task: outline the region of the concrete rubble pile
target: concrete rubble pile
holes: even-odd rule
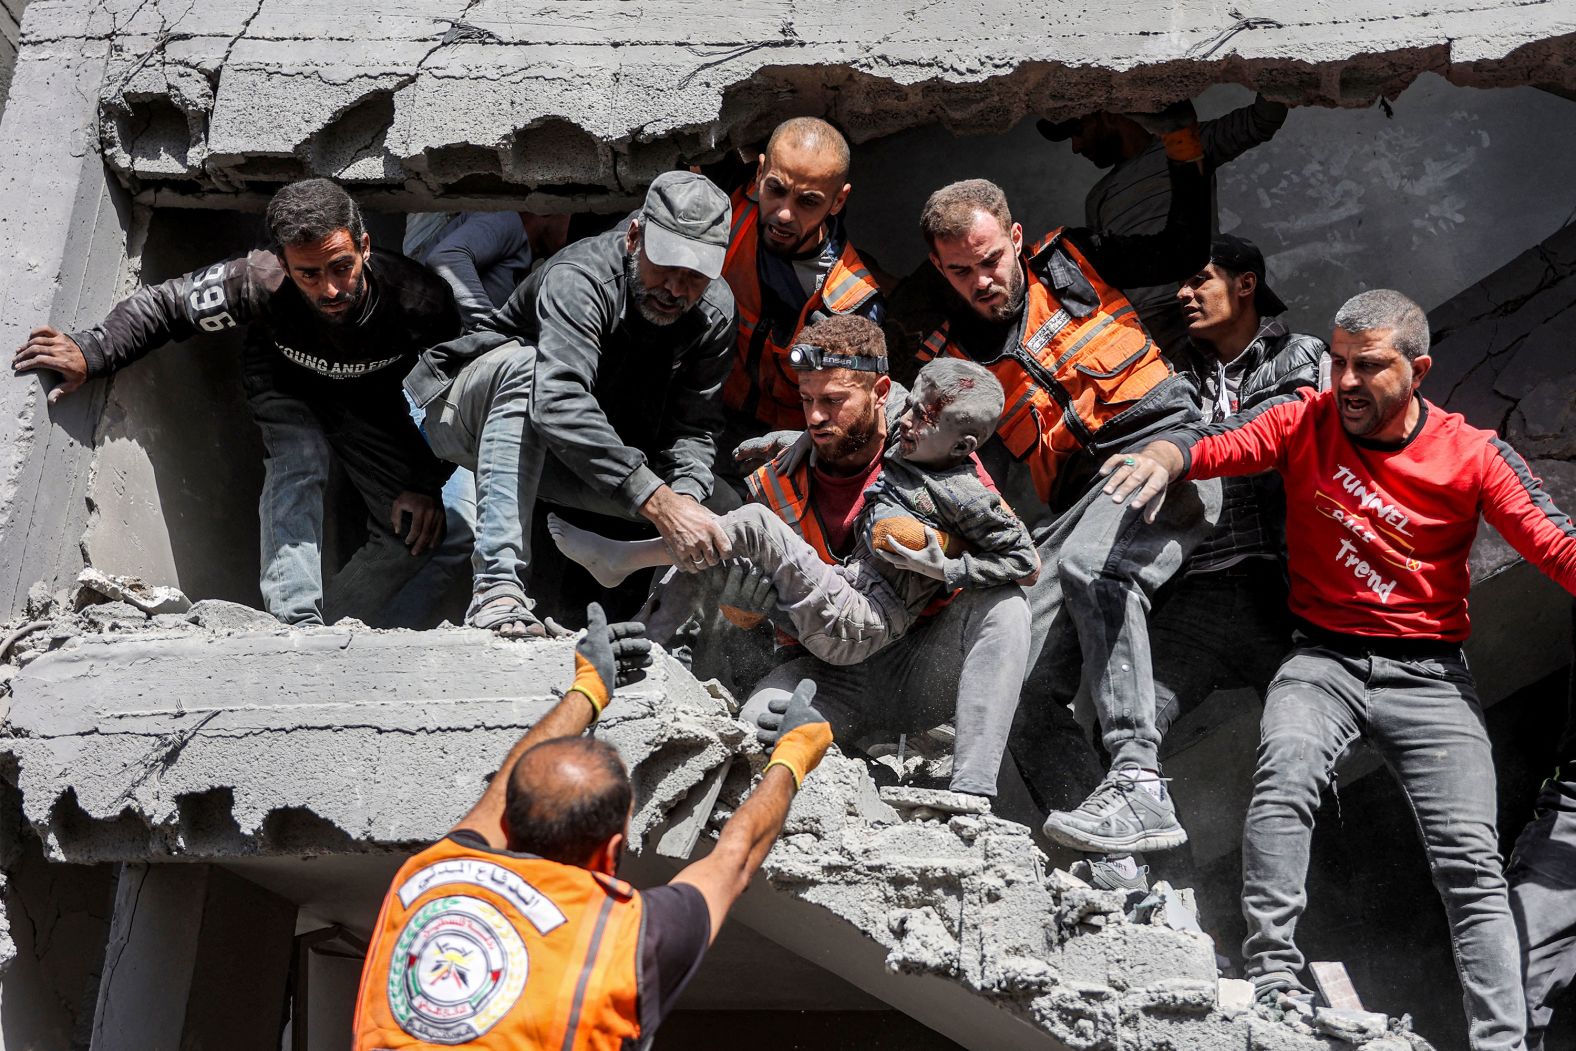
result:
[[[95,602],[111,589],[100,579],[81,586],[76,601],[55,600],[36,588],[26,617],[0,631],[5,688],[4,769],[21,794],[23,814],[53,862],[206,860],[247,855],[321,855],[406,849],[439,836],[463,812],[522,727],[543,714],[572,676],[569,641],[506,642],[478,631],[388,632],[348,623],[326,628],[288,628],[233,602],[202,601],[184,612],[147,614],[125,601]],[[1213,943],[1198,930],[1189,892],[1160,885],[1140,904],[1051,868],[1024,826],[992,816],[967,797],[901,785],[878,790],[865,763],[833,752],[797,798],[783,834],[738,917],[785,944],[812,939],[875,961],[895,990],[958,1012],[947,996],[1005,1027],[992,1046],[1093,1049],[1366,1047],[1371,1051],[1426,1051],[1406,1020],[1254,1007],[1246,983],[1218,979]],[[650,873],[665,873],[703,851],[765,761],[727,693],[661,658],[645,681],[622,691],[596,732],[619,746],[638,792],[629,845]]]

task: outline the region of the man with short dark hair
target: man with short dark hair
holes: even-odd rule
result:
[[[354,1051],[395,1051],[457,1045],[513,1051],[570,1047],[604,1051],[647,1046],[781,831],[794,795],[833,740],[827,722],[813,706],[814,683],[802,681],[786,704],[767,714],[760,737],[774,745],[760,782],[726,822],[711,853],[686,867],[668,885],[639,891],[616,878],[634,797],[626,768],[612,745],[581,736],[610,703],[614,686],[632,681],[651,656],[639,624],[608,625],[599,605],[591,604],[586,635],[576,645],[574,680],[560,702],[515,744],[479,800],[446,837],[407,861],[391,883],[364,966],[354,1024]]]
[[[1166,230],[1154,235],[1112,235],[1089,229],[1057,229],[1029,248],[1000,187],[979,178],[952,184],[932,193],[919,219],[931,263],[951,285],[946,322],[926,339],[920,358],[948,355],[982,363],[1002,382],[1008,406],[985,458],[1006,488],[1024,465],[1037,495],[1056,517],[1034,527],[1045,571],[1028,592],[1035,619],[1029,673],[1012,750],[1038,802],[1049,811],[1043,829],[1052,840],[1091,853],[1154,850],[1179,846],[1187,840],[1160,775],[1146,615],[1154,595],[1207,532],[1218,510],[1219,484],[1196,485],[1172,509],[1163,529],[1144,530],[1134,516],[1100,498],[1094,476],[1102,457],[1199,418],[1192,392],[1161,355],[1119,288],[1184,278],[1206,264],[1208,251],[1207,184],[1199,164],[1202,151],[1190,104],[1168,110],[1165,139],[1173,192]],[[1085,729],[1097,728],[1110,760],[1106,775],[1077,807],[1061,810],[1057,796],[1068,774],[1064,757],[1052,754],[1058,710],[1075,703]]]
[[[12,360],[15,370],[49,369],[62,375],[50,402],[77,389],[89,378],[110,374],[165,343],[245,325],[243,383],[267,453],[261,503],[261,594],[266,610],[286,623],[318,624],[349,615],[377,625],[389,600],[417,570],[443,533],[443,514],[438,494],[451,468],[434,458],[411,419],[398,383],[423,348],[458,334],[461,325],[452,293],[435,274],[396,253],[373,248],[356,203],[330,179],[311,179],[287,185],[271,198],[266,217],[272,245],[138,291],[115,307],[99,326],[67,335],[49,326],[37,328]],[[325,588],[321,560],[325,492],[333,459],[341,462],[367,508],[369,538]]]
[[[425,352],[406,380],[406,390],[424,410],[427,436],[438,455],[476,472],[479,522],[472,560],[473,592],[466,622],[508,636],[544,633],[527,592],[533,511],[539,498],[603,515],[652,524],[688,573],[715,564],[728,555],[727,544],[702,502],[712,494],[716,433],[722,428],[721,385],[730,367],[735,314],[732,296],[720,277],[727,248],[730,208],[722,192],[702,175],[678,171],[659,174],[627,226],[569,245],[537,270],[473,333]]]
[[[1298,624],[1295,647],[1281,664],[1266,699],[1254,786],[1243,841],[1246,970],[1262,998],[1301,994],[1304,957],[1292,939],[1306,903],[1305,885],[1315,810],[1340,755],[1359,737],[1373,743],[1400,782],[1410,804],[1448,917],[1473,1051],[1521,1048],[1526,1024],[1516,938],[1497,846],[1494,764],[1479,701],[1460,647],[1468,634],[1469,555],[1480,515],[1531,563],[1576,593],[1576,526],[1555,506],[1520,456],[1492,432],[1480,430],[1425,400],[1418,391],[1431,366],[1428,319],[1416,302],[1384,288],[1356,295],[1338,311],[1330,347],[1331,389],[1269,400],[1224,422],[1163,437],[1133,455],[1107,460],[1105,494],[1152,519],[1178,479],[1278,472],[1286,485],[1290,609]]]
[[[1153,234],[1163,229],[1170,204],[1171,191],[1162,139],[1133,117],[1108,111],[1097,111],[1059,122],[1040,120],[1036,125],[1044,137],[1052,142],[1070,141],[1071,149],[1101,169],[1110,169],[1088,192],[1085,202],[1085,226],[1115,234]],[[1288,106],[1257,96],[1252,104],[1199,124],[1204,164],[1209,177],[1211,199],[1209,211],[1212,232],[1217,224],[1218,208],[1214,200],[1216,170],[1273,137],[1287,119]],[[1146,327],[1165,351],[1176,352],[1186,344],[1187,326],[1176,299],[1177,283],[1167,282],[1147,287],[1122,287]]]

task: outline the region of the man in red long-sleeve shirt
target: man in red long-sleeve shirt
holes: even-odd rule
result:
[[[1306,901],[1305,883],[1314,812],[1337,758],[1356,737],[1378,748],[1409,798],[1447,911],[1474,1051],[1522,1048],[1525,1024],[1517,942],[1497,847],[1494,769],[1480,704],[1459,646],[1468,634],[1468,557],[1480,514],[1531,562],[1567,589],[1576,593],[1576,526],[1554,505],[1520,456],[1496,436],[1432,405],[1417,392],[1431,365],[1427,319],[1418,305],[1396,292],[1376,289],[1350,299],[1337,314],[1331,348],[1331,390],[1270,401],[1223,423],[1164,436],[1134,455],[1109,459],[1105,492],[1154,514],[1173,480],[1278,471],[1286,485],[1290,609],[1299,622],[1298,643],[1283,663],[1266,699],[1253,795],[1244,830],[1244,956],[1260,997],[1299,990],[1304,958],[1292,938]]]

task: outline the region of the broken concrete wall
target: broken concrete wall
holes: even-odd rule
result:
[[[378,632],[352,626],[309,630],[265,627],[232,607],[210,604],[148,624],[127,608],[95,607],[96,617],[61,617],[25,639],[14,671],[7,743],[26,818],[56,860],[151,859],[247,863],[292,855],[344,856],[410,846],[436,838],[468,807],[515,736],[546,709],[573,674],[569,642],[510,643],[476,631]],[[878,793],[864,764],[833,754],[808,782],[739,919],[968,1048],[1083,1049],[1274,1046],[1317,1051],[1312,1028],[1221,1004],[1211,944],[1163,904],[1131,920],[1122,899],[1050,870],[1026,827],[981,813],[955,812],[949,793]],[[629,844],[650,872],[669,872],[693,851],[671,849],[675,827],[716,831],[764,762],[728,700],[662,658],[647,680],[622,692],[596,732],[621,748],[638,790]],[[364,937],[374,892],[351,904]],[[153,934],[181,929],[165,920]]]
[[[563,204],[585,196],[626,197],[652,175],[680,161],[756,140],[786,114],[813,113],[836,118],[859,141],[934,122],[960,133],[1003,132],[1031,113],[1065,116],[1091,108],[1146,109],[1229,79],[1289,100],[1364,106],[1381,94],[1396,95],[1422,71],[1442,72],[1457,83],[1575,85],[1567,46],[1576,18],[1563,4],[1518,5],[1511,19],[1502,3],[1480,0],[1446,10],[1415,0],[1382,11],[1348,0],[1291,21],[1275,8],[1245,15],[1210,3],[1132,3],[1102,10],[1046,9],[1027,27],[1020,6],[997,0],[972,7],[833,4],[830,0],[772,0],[752,5],[587,3],[430,0],[385,9],[336,11],[331,19],[303,0],[217,0],[191,5],[169,0],[38,0],[46,11],[25,26],[28,42],[55,47],[88,37],[113,40],[114,58],[102,95],[102,136],[110,165],[133,185],[195,191],[261,190],[306,173],[331,175],[397,195],[487,196],[532,191]]]
[[[0,0],[0,114],[3,114],[20,42],[20,23],[27,0]]]

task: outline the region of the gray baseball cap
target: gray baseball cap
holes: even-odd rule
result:
[[[717,279],[722,272],[731,232],[731,207],[728,197],[705,176],[687,171],[668,171],[658,176],[650,186],[641,213],[645,254],[650,261],[660,266],[683,267],[697,272],[710,279]]]

